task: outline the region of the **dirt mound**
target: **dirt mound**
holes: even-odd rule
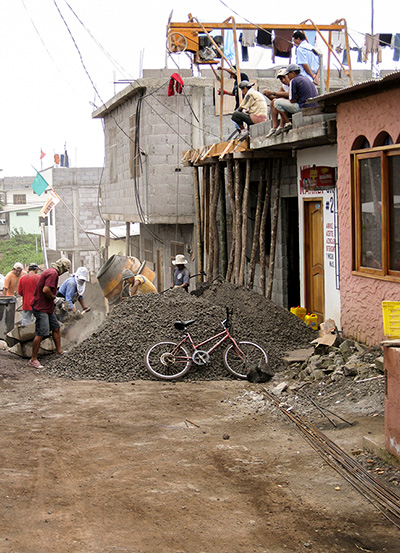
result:
[[[64,356],[54,359],[47,368],[52,373],[76,379],[98,379],[110,381],[125,381],[151,378],[146,369],[144,359],[148,347],[163,339],[177,341],[182,333],[176,330],[173,325],[174,321],[192,319],[196,321],[190,328],[194,341],[199,342],[222,330],[220,323],[226,316],[226,307],[233,309],[231,332],[235,338],[255,341],[265,349],[269,358],[269,364],[275,372],[283,369],[282,356],[286,351],[304,347],[315,337],[315,332],[296,317],[258,294],[226,283],[216,283],[203,289],[200,294],[194,295],[178,290],[172,290],[162,295],[143,295],[130,298],[115,306],[105,321],[93,334]],[[207,380],[231,378],[223,364],[221,347],[211,354],[210,363],[204,367],[193,365],[185,380]]]

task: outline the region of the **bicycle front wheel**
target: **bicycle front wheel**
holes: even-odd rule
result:
[[[237,341],[238,348],[233,344],[228,346],[224,353],[223,360],[226,368],[235,376],[242,379],[246,379],[249,367],[253,364],[267,364],[268,362],[267,354],[262,347],[252,342],[246,341]]]
[[[191,359],[184,347],[172,342],[160,342],[149,348],[146,354],[145,360],[148,371],[154,376],[162,380],[169,380],[178,379],[184,376],[189,371],[191,364]]]

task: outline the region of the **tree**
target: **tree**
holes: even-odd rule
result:
[[[16,261],[23,263],[24,267],[32,263],[43,264],[43,257],[40,240],[40,235],[30,234],[24,233],[22,228],[19,230],[14,230],[8,240],[4,240],[0,242],[0,273],[7,274],[13,267]]]

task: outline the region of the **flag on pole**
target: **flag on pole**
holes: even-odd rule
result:
[[[37,172],[37,174],[32,184],[32,188],[35,193],[39,196],[46,190],[49,185],[48,184],[41,174]]]
[[[52,190],[43,207],[40,212],[40,217],[45,217],[60,201],[60,199],[58,195]]]
[[[40,159],[41,160],[44,158],[46,154],[44,153],[42,149],[41,148]]]

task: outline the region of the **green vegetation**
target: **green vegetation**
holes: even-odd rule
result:
[[[25,234],[21,227],[20,231],[16,230],[11,234],[10,239],[1,241],[0,244],[0,273],[4,275],[8,273],[12,269],[15,262],[20,262],[25,266],[31,263],[43,264],[43,257],[40,240],[40,235],[30,234]]]

